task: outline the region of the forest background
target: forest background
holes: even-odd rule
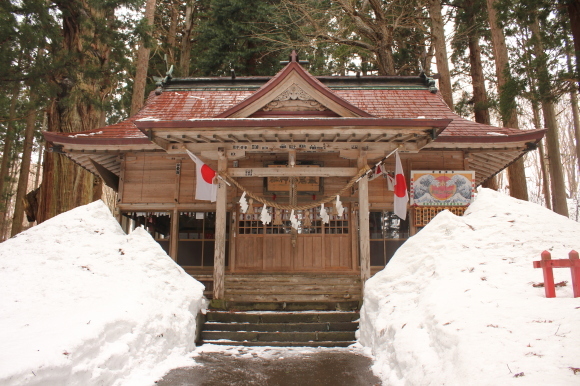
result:
[[[542,205],[579,221],[580,123],[577,95],[580,85],[580,0],[143,0],[6,0],[0,3],[0,242],[38,222],[101,197],[113,207],[116,193],[105,187],[101,180],[44,144],[41,131],[80,132],[115,123],[136,113],[149,93],[172,67],[172,77],[275,75],[293,48],[309,63],[307,68],[313,75],[418,75],[422,72],[437,79],[444,101],[460,115],[477,122],[523,129],[547,128],[547,133],[537,150],[527,154],[493,179],[486,182],[487,186]]]

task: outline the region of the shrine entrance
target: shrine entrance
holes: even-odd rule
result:
[[[345,206],[345,211],[342,217],[332,213],[328,224],[324,224],[319,217],[319,210],[299,211],[295,212],[301,224],[297,230],[293,229],[290,222],[290,211],[280,211],[281,224],[272,223],[264,225],[259,219],[260,213],[236,213],[236,228],[234,256],[231,260],[230,271],[239,273],[252,272],[353,272],[357,267],[355,259],[357,255],[353,248],[353,235],[356,230],[349,208]]]

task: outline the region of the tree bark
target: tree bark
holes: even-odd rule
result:
[[[13,137],[15,136],[14,127],[14,123],[16,119],[16,106],[20,92],[20,83],[16,82],[13,87],[9,111],[9,119],[7,123],[7,129],[5,134],[2,161],[0,167],[0,201],[4,201],[6,193],[5,191],[9,177],[9,172],[12,155],[12,149]],[[7,208],[3,206],[0,209],[0,213],[6,213]]]
[[[502,121],[504,127],[519,128],[519,124],[517,116],[515,98],[511,93],[508,85],[511,80],[509,65],[508,52],[503,31],[497,23],[497,18],[496,11],[494,7],[496,0],[487,0],[487,5],[488,15],[495,61],[496,74],[498,81],[498,93],[500,94]],[[511,165],[507,168],[510,193],[511,196],[523,200],[528,200],[528,193],[523,156]]]
[[[31,158],[36,120],[37,113],[36,109],[33,105],[29,111],[27,116],[25,134],[24,138],[22,158],[19,175],[14,207],[14,213],[11,231],[11,236],[14,236],[22,231],[24,212],[24,202],[27,191],[30,172]]]
[[[150,49],[146,46],[144,40],[140,44],[137,55],[136,73],[134,81],[130,115],[133,116],[140,110],[144,103],[146,82],[147,78],[147,73],[150,53]],[[148,27],[153,25],[156,0],[147,0],[145,10],[144,17],[147,21]]]
[[[96,99],[103,101],[108,97],[112,87],[107,69],[110,53],[110,49],[103,37],[95,32],[94,25],[113,20],[113,10],[105,11],[99,8],[93,8],[80,1],[52,0],[62,14],[62,30],[63,40],[61,49],[53,54],[64,60],[75,59],[74,65],[65,66],[51,77],[51,86],[58,90],[57,95],[50,101],[47,109],[48,121],[48,131],[69,133],[99,128],[102,117],[102,105],[90,102]],[[95,184],[93,175],[76,165],[65,156],[54,152],[46,152],[43,168],[43,179],[38,197],[38,211],[36,219],[39,223],[78,206],[90,203],[94,197]],[[87,75],[83,71],[90,70],[91,74],[98,73],[103,74],[99,78]],[[92,50],[84,50],[89,45]]]
[[[185,24],[182,37],[181,46],[179,69],[179,75],[182,77],[188,77],[189,73],[192,43],[192,32],[194,27],[195,9],[195,2],[191,0],[186,4]]]
[[[435,54],[437,65],[437,69],[440,76],[439,85],[443,99],[452,110],[453,108],[453,103],[451,82],[445,38],[441,6],[441,0],[429,0],[428,4],[432,27],[431,30],[433,44],[435,47]]]

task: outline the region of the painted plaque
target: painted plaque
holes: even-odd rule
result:
[[[475,185],[475,175],[474,171],[411,171],[411,186],[410,190],[411,196],[411,204],[421,206],[464,206],[468,205],[472,202]]]

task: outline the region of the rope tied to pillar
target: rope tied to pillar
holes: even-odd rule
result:
[[[272,201],[253,193],[244,187],[225,172],[218,172],[218,175],[235,186],[239,189],[246,193],[246,195],[263,204],[277,209],[290,210],[306,210],[314,208],[326,203],[328,203],[336,199],[337,196],[341,196],[365,175],[371,170],[368,165],[364,165],[350,181],[339,191],[335,195],[327,196],[313,203],[299,205],[290,203],[291,204],[284,204]]]

